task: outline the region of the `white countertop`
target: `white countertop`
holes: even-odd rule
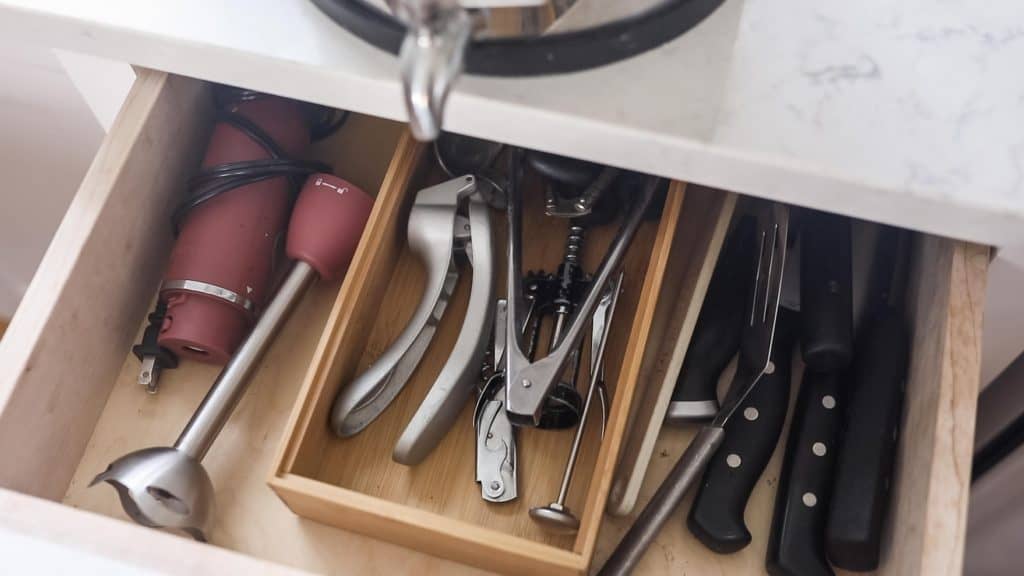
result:
[[[659,49],[621,63],[579,74],[531,79],[463,78],[448,103],[447,129],[866,218],[998,245],[1024,244],[1024,14],[1018,0],[991,0],[982,4],[960,0],[864,0],[860,2],[833,0],[728,0],[715,14],[688,34]],[[394,58],[365,44],[339,28],[306,0],[0,0],[0,33],[196,77],[220,81],[391,118],[404,118]]]

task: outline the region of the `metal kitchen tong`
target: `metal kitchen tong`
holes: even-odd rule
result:
[[[475,176],[465,175],[422,190],[417,195],[409,216],[407,234],[410,248],[424,264],[427,276],[423,295],[415,312],[401,334],[369,368],[339,392],[332,407],[331,427],[339,437],[349,437],[360,432],[385,410],[406,384],[422,358],[435,332],[460,275],[461,264],[467,263],[473,267],[472,285],[465,319],[452,351],[436,380],[394,448],[393,459],[404,464],[416,464],[428,455],[450,428],[475,388],[493,320],[495,301],[495,258],[488,205],[478,195]]]

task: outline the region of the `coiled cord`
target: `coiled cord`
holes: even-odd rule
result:
[[[224,193],[239,187],[265,180],[284,176],[288,177],[291,184],[289,192],[294,201],[305,176],[318,172],[331,172],[331,166],[322,162],[289,158],[275,141],[262,129],[243,115],[229,110],[231,106],[240,102],[255,100],[266,95],[255,91],[223,86],[214,89],[214,97],[217,108],[216,121],[227,124],[242,132],[266,151],[270,158],[223,163],[205,168],[188,181],[188,197],[176,207],[171,216],[172,223],[176,234],[190,211]],[[310,104],[308,115],[311,139],[315,141],[323,139],[340,129],[348,119],[350,113]]]

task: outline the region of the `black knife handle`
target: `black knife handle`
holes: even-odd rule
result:
[[[838,371],[847,366],[853,356],[852,313],[851,221],[845,217],[822,212],[808,212],[801,223],[800,304],[803,319],[801,337],[803,358],[806,365],[816,371]]]
[[[843,376],[837,372],[820,372],[805,370],[787,441],[783,466],[777,489],[772,524],[767,551],[766,569],[773,576],[832,576],[834,572],[826,561],[824,535],[833,481],[834,466],[838,449],[843,403]]]
[[[826,550],[831,563],[840,568],[860,571],[873,570],[878,566],[882,525],[889,505],[892,474],[902,410],[909,356],[909,335],[900,309],[887,309],[870,319],[871,323],[858,342],[858,353],[853,365],[854,379],[850,387],[841,445],[836,466],[835,480],[826,530]]]
[[[739,348],[746,300],[753,269],[754,245],[754,219],[745,215],[737,223],[715,267],[681,371],[677,381],[666,417],[668,423],[675,424],[708,420],[718,411],[717,384],[720,375]]]
[[[701,481],[687,520],[690,531],[711,550],[723,554],[736,552],[751,542],[751,535],[744,522],[744,511],[752,490],[774,452],[784,423],[790,396],[791,361],[798,320],[798,313],[780,308],[771,356],[774,371],[763,375],[734,415],[725,425],[725,439],[713,458]]]

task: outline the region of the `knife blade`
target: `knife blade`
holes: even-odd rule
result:
[[[754,259],[754,218],[744,214],[736,223],[728,239],[713,273],[701,311],[665,417],[666,424],[679,424],[710,420],[718,410],[717,388],[719,377],[739,348],[744,322],[744,313],[748,288],[752,281],[752,268],[749,263]]]
[[[766,569],[773,576],[830,576],[834,574],[825,557],[824,533],[831,492],[843,403],[843,382],[845,375],[838,371],[822,372],[805,369],[791,425],[781,474],[778,482],[773,517],[767,551]]]
[[[790,368],[796,335],[799,330],[799,312],[786,308],[779,308],[771,357],[773,371],[765,373],[739,409],[738,417],[731,420],[725,428],[725,439],[705,472],[687,519],[688,528],[708,549],[724,554],[736,552],[751,543],[751,534],[744,521],[744,512],[751,493],[775,449],[784,424],[790,397]],[[738,372],[736,380],[741,382],[748,377]]]
[[[891,479],[898,438],[909,358],[909,330],[904,317],[904,305],[909,262],[910,237],[907,231],[886,227],[881,230],[872,268],[867,317],[856,341],[857,354],[851,367],[853,374],[844,422],[843,438],[840,445],[825,537],[827,556],[836,567],[852,570],[874,570],[879,564],[881,534],[890,499]]]

